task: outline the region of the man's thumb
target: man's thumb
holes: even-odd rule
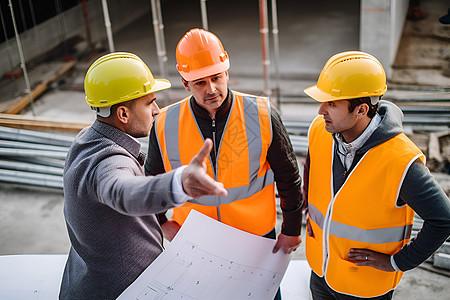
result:
[[[207,138],[205,141],[203,146],[196,156],[197,160],[200,162],[204,162],[211,151],[213,146],[212,141],[211,139]]]

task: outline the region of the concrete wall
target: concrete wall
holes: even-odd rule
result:
[[[385,68],[388,78],[392,72],[392,65],[395,58],[402,33],[408,7],[409,0],[361,0],[360,37],[360,49],[373,55],[378,58]]]
[[[27,62],[35,58],[53,48],[63,41],[75,36],[79,36],[87,41],[86,28],[81,5],[81,3],[75,7],[24,32],[20,36],[25,59]],[[151,19],[150,8],[150,2],[146,0],[134,0],[131,6],[128,0],[110,0],[108,2],[112,31],[116,32],[147,13]],[[101,0],[86,1],[90,28],[93,43],[101,42],[107,45],[106,38],[106,31]],[[19,67],[20,61],[16,39],[14,37],[0,45],[0,76],[6,72]]]

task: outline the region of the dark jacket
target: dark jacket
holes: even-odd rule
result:
[[[406,271],[416,267],[430,257],[450,235],[450,201],[427,168],[420,161],[416,161],[410,167],[407,172],[400,189],[399,197],[397,201],[398,205],[408,204],[424,221],[423,226],[416,238],[406,245],[394,255],[394,260],[401,271]],[[378,112],[382,118],[381,123],[362,147],[357,150],[354,160],[350,169],[346,173],[340,159],[333,159],[333,186],[335,195],[355,166],[368,150],[390,139],[403,131],[402,126],[403,114],[399,108],[392,103],[385,101],[381,101],[381,105]],[[304,185],[303,189],[304,199],[304,208],[307,209],[309,171],[310,161],[309,152],[306,159],[304,171]],[[376,186],[380,184],[390,184],[388,183],[374,183],[374,190],[369,192],[376,192]],[[335,149],[335,157],[338,157]]]
[[[300,235],[302,215],[301,206],[302,206],[301,179],[299,174],[297,161],[287,132],[283,124],[279,115],[275,109],[271,109],[271,117],[273,132],[272,142],[268,149],[267,158],[270,165],[273,171],[277,189],[281,200],[281,208],[283,215],[282,233],[291,236],[295,236]],[[146,174],[150,175],[159,174],[165,172],[160,151],[157,140],[155,131],[153,126],[150,134],[148,155],[144,166]],[[196,120],[204,138],[213,138],[213,131],[212,120],[207,111],[196,103],[192,96],[189,103],[193,109]],[[215,149],[218,149],[229,113],[232,99],[230,96],[231,91],[229,89],[228,96],[216,112],[215,126],[216,134],[216,145]],[[212,150],[210,155],[213,165],[215,165],[216,153]],[[167,220],[164,215],[159,215],[161,224]]]

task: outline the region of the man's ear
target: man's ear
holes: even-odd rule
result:
[[[125,124],[127,124],[129,121],[130,112],[128,108],[129,107],[123,106],[118,106],[116,110],[116,116],[119,121]]]
[[[186,91],[189,92],[191,92],[189,87],[188,85],[188,81],[187,81],[182,77],[181,76],[181,80],[184,86]]]
[[[365,115],[367,115],[369,108],[368,104],[364,103],[360,105],[359,106],[357,109],[357,115],[361,117]]]

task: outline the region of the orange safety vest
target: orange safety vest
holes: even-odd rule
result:
[[[412,163],[419,158],[424,162],[425,158],[420,150],[402,133],[387,141],[371,149],[362,157],[338,192],[333,194],[333,159],[340,159],[334,156],[334,141],[331,134],[326,131],[323,117],[320,116],[313,121],[309,133],[309,146],[310,160],[308,198],[309,221],[314,235],[306,237],[306,254],[309,265],[318,276],[324,276],[328,285],[337,292],[360,297],[373,297],[383,295],[396,287],[400,280],[403,272],[385,272],[366,266],[357,266],[346,257],[351,248],[364,248],[392,255],[399,251],[409,240],[415,212],[405,204],[399,208],[396,204],[404,176]]]
[[[205,196],[195,200],[196,204],[188,203],[173,209],[173,220],[182,225],[191,209],[195,210],[231,226],[258,235],[265,235],[275,227],[276,219],[276,210],[274,186],[274,175],[267,160],[267,152],[272,140],[272,130],[269,99],[262,97],[258,97],[236,92],[230,94],[232,104],[228,118],[218,150],[216,166],[214,168],[209,157],[207,163],[207,174],[216,180],[223,183],[228,192],[228,197],[216,196]],[[161,110],[155,121],[157,138],[166,172],[183,165],[187,165],[195,154],[200,150],[204,143],[204,139],[197,123],[190,104],[189,97]]]

